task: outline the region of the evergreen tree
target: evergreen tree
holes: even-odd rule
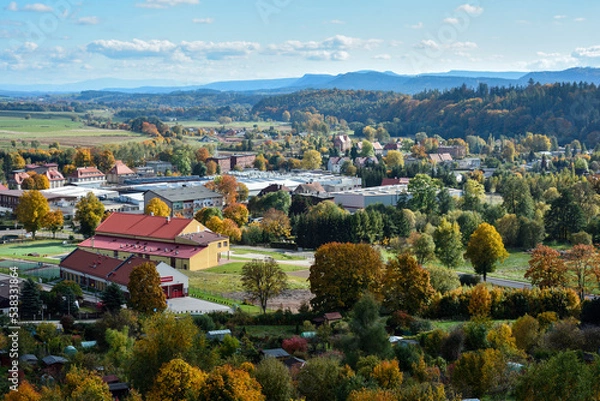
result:
[[[23,282],[23,287],[21,293],[21,302],[20,307],[21,319],[25,320],[29,320],[41,315],[42,306],[41,291],[39,285],[30,278]]]

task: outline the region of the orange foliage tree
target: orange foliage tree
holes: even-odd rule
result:
[[[567,283],[567,276],[568,270],[566,265],[559,252],[547,246],[542,245],[538,245],[533,251],[530,259],[528,263],[529,267],[524,276],[531,281],[532,285],[539,286],[540,288],[557,287],[564,287]]]

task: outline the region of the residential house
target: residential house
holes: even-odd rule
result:
[[[392,142],[394,143],[389,143],[383,146],[383,155],[386,156],[390,150],[401,151],[402,151],[402,144],[397,142]]]
[[[59,263],[61,278],[73,281],[84,287],[93,288],[99,291],[105,290],[107,286],[113,283],[117,284],[127,297],[128,291],[129,278],[134,268],[149,261],[148,258],[131,255],[124,260],[81,249],[75,249]],[[167,299],[176,298],[187,296],[189,286],[188,277],[170,266],[164,262],[151,261],[156,267],[161,279],[161,287]]]
[[[213,207],[222,208],[224,204],[224,196],[211,190],[202,185],[195,186],[183,186],[175,188],[157,189],[146,191],[144,194],[144,204],[146,205],[152,198],[157,198],[166,203],[171,210],[171,217],[179,215],[188,218],[193,218],[197,211],[205,207]]]
[[[314,183],[302,184],[298,185],[294,191],[294,194],[318,194],[326,192],[322,185],[321,184],[317,182],[312,182]]]
[[[94,236],[85,240],[77,246],[81,249],[120,259],[126,259],[133,255],[159,263],[163,262],[177,269],[196,271],[216,266],[224,253],[229,253],[229,237],[212,232],[194,219],[164,217],[122,213],[112,213],[97,228]]]
[[[170,162],[160,161],[147,161],[146,163],[146,167],[150,167],[154,170],[154,175],[164,175],[168,172],[172,172],[174,171],[174,167]]]
[[[232,169],[236,167],[243,169],[248,168],[252,168],[254,164],[256,158],[256,154],[235,154],[230,157],[231,161],[230,162]]]
[[[383,151],[384,149],[382,145],[378,142],[373,142],[372,145],[374,154],[377,156],[383,155]]]
[[[290,193],[294,192],[289,188],[284,185],[280,184],[271,184],[260,191],[257,196],[263,196],[269,193],[277,192],[280,191],[284,191]]]
[[[357,168],[363,168],[369,165],[376,165],[380,164],[377,158],[373,156],[368,156],[370,157],[356,157],[354,161],[354,163]]]
[[[108,184],[122,184],[126,179],[130,179],[137,178],[138,175],[124,163],[120,160],[117,160],[112,168],[107,172],[106,176]]]
[[[344,154],[352,148],[352,142],[348,135],[337,135],[339,136],[335,136],[333,141],[334,143],[334,148],[338,150],[340,153]]]
[[[346,161],[351,162],[351,159],[348,157],[331,157],[328,159],[327,170],[329,171],[336,174],[340,174],[343,165]]]
[[[75,171],[68,175],[67,179],[69,184],[76,185],[96,186],[100,186],[106,184],[106,178],[105,174],[95,167],[78,167]]]
[[[439,147],[438,145],[438,153],[448,153],[455,159],[460,159],[466,157],[467,153],[466,147],[462,145],[452,145],[448,146],[444,145],[440,145]]]
[[[437,164],[445,164],[450,163],[453,161],[452,156],[448,153],[433,153],[428,155],[429,158],[432,163]]]

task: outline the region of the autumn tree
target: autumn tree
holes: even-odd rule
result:
[[[63,399],[71,401],[112,401],[112,396],[109,390],[109,386],[104,382],[100,376],[83,368],[73,366],[67,374],[62,389]]]
[[[206,167],[206,174],[210,176],[211,176],[217,173],[217,167],[218,167],[216,162],[212,160],[210,160],[205,163]]]
[[[246,292],[250,294],[252,299],[258,299],[264,314],[266,311],[268,300],[278,295],[287,288],[287,275],[273,258],[269,258],[264,260],[254,260],[245,264],[242,268],[242,284]]]
[[[480,398],[484,395],[492,391],[500,385],[506,368],[506,362],[501,352],[493,349],[487,349],[476,351],[463,353],[455,365],[451,380],[453,387],[464,396],[476,397]]]
[[[155,383],[156,378],[164,364],[174,359],[192,360],[197,352],[195,345],[198,340],[199,332],[191,317],[179,317],[169,313],[163,313],[153,315],[144,321],[142,332],[145,334],[135,342],[131,360],[128,366],[128,373],[133,386],[142,393],[149,391]]]
[[[309,279],[311,291],[315,296],[310,302],[313,307],[318,310],[334,310],[341,309],[348,310],[358,301],[365,292],[373,288],[381,277],[383,264],[379,252],[369,245],[365,244],[335,243],[324,244],[316,250],[314,262],[310,269]]]
[[[166,203],[159,198],[156,197],[149,200],[144,209],[144,214],[147,215],[166,217],[170,216],[171,210]]]
[[[232,220],[240,227],[241,227],[247,224],[249,217],[249,212],[247,208],[244,204],[236,203],[232,203],[223,209],[223,216]]]
[[[97,151],[95,150],[92,155],[93,159],[93,162],[101,171],[106,172],[110,170],[114,166],[116,161],[114,155],[112,151],[108,149],[103,149],[105,150]]]
[[[395,359],[390,361],[384,360],[374,367],[372,374],[373,379],[375,380],[380,388],[387,389],[395,389],[399,388],[403,381],[403,375],[399,368],[398,360]]]
[[[322,157],[319,151],[315,150],[308,150],[304,152],[302,160],[302,168],[308,170],[312,170],[320,168],[322,163]]]
[[[209,374],[199,392],[198,397],[198,401],[264,401],[265,397],[261,392],[261,386],[247,371],[235,368],[230,365],[223,365],[217,367]]]
[[[86,167],[93,166],[93,164],[91,152],[89,148],[77,148],[77,150],[73,158],[73,163],[74,163],[76,167]]]
[[[134,267],[129,278],[128,289],[130,296],[130,303],[133,309],[144,314],[149,314],[155,312],[161,312],[167,308],[166,298],[161,286],[160,276],[154,264],[150,262],[146,262]]]
[[[400,168],[404,166],[404,160],[403,156],[401,152],[396,150],[390,150],[384,159],[387,167],[391,169],[400,167]]]
[[[91,192],[88,192],[76,205],[76,210],[74,218],[80,225],[79,230],[85,237],[89,237],[93,235],[97,226],[98,226],[104,216],[105,209],[104,206],[98,198]]]
[[[26,231],[31,232],[34,239],[37,231],[43,227],[45,217],[50,210],[47,199],[38,190],[32,190],[30,191],[24,192],[20,198],[15,211],[17,219],[24,227]]]
[[[3,399],[5,401],[42,401],[42,395],[26,380],[21,381],[16,391],[9,391],[5,395]]]
[[[225,204],[229,204],[237,202],[237,196],[238,182],[234,176],[225,174],[217,177],[212,181],[205,184],[207,188],[220,194],[224,196],[225,200]]]
[[[205,147],[200,147],[202,148],[198,148],[195,152],[196,161],[206,163],[206,161],[211,155],[209,150]]]
[[[478,318],[484,318],[488,317],[491,311],[492,297],[488,289],[484,283],[480,283],[471,290],[468,308],[470,316]]]
[[[289,218],[284,212],[274,209],[268,209],[265,213],[261,222],[261,226],[263,230],[264,235],[268,237],[270,241],[284,239],[289,237],[291,232],[291,226]]]
[[[600,263],[600,256],[593,245],[576,245],[566,253],[566,266],[572,278],[573,286],[582,302],[586,294],[590,292],[592,283],[597,283],[596,278],[600,276],[600,271],[598,267]]]
[[[194,219],[201,223],[205,225],[211,217],[216,216],[220,218],[218,219],[222,219],[223,217],[222,211],[218,208],[214,207],[205,207],[201,209],[194,215]]]
[[[429,303],[435,293],[429,281],[429,272],[420,266],[416,259],[408,253],[404,253],[390,260],[386,265],[381,288],[383,299],[382,303],[390,311],[402,310],[412,314],[419,312],[423,307]]]
[[[463,254],[460,228],[457,222],[450,222],[444,218],[443,218],[433,234],[433,237],[435,245],[435,253],[440,262],[445,266],[449,268],[457,268],[463,261]]]
[[[59,209],[53,211],[49,211],[45,216],[43,220],[43,227],[48,230],[52,232],[54,238],[57,231],[61,230],[64,225],[64,217],[62,211]]]
[[[176,401],[188,399],[190,395],[196,395],[200,390],[205,380],[208,375],[196,367],[191,366],[185,361],[179,358],[176,358],[164,364],[161,368],[156,377],[154,384],[147,396],[147,401]]]
[[[473,210],[477,211],[481,210],[483,203],[485,199],[485,191],[483,185],[477,181],[472,179],[468,179],[465,183],[463,187],[463,195],[461,199],[462,205],[463,210]]]
[[[509,256],[505,248],[501,237],[493,226],[483,222],[470,237],[465,254],[465,258],[470,260],[476,273],[483,275],[484,281],[487,279],[487,274],[495,271],[497,261],[501,262]]]
[[[241,240],[242,234],[241,230],[235,222],[228,218],[226,218],[221,221],[220,226],[218,231],[215,231],[218,233],[228,237],[231,241],[236,242],[240,242]]]
[[[208,229],[216,233],[222,232],[221,231],[223,227],[223,219],[219,218],[219,217],[215,215],[211,217],[203,224],[208,228]]]
[[[566,265],[559,252],[549,247],[539,244],[532,252],[531,257],[528,263],[529,267],[523,277],[531,281],[532,285],[542,288],[555,287],[562,287],[566,286],[568,280],[567,276],[568,270]]]

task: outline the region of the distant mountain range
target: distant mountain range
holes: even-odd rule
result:
[[[165,80],[135,81],[106,78],[61,85],[0,85],[0,96],[37,96],[49,93],[70,93],[91,90],[100,90],[127,93],[161,94],[179,91],[207,90],[234,92],[288,93],[305,89],[328,89],[379,90],[413,94],[426,90],[444,90],[464,85],[475,87],[482,83],[491,86],[524,86],[531,80],[544,84],[562,82],[586,82],[600,85],[600,68],[573,68],[562,71],[522,72],[456,71],[415,75],[401,75],[390,72],[364,71],[352,72],[335,75],[319,74],[307,74],[298,78],[288,78],[257,80],[224,81],[201,85],[178,86],[177,82]]]

